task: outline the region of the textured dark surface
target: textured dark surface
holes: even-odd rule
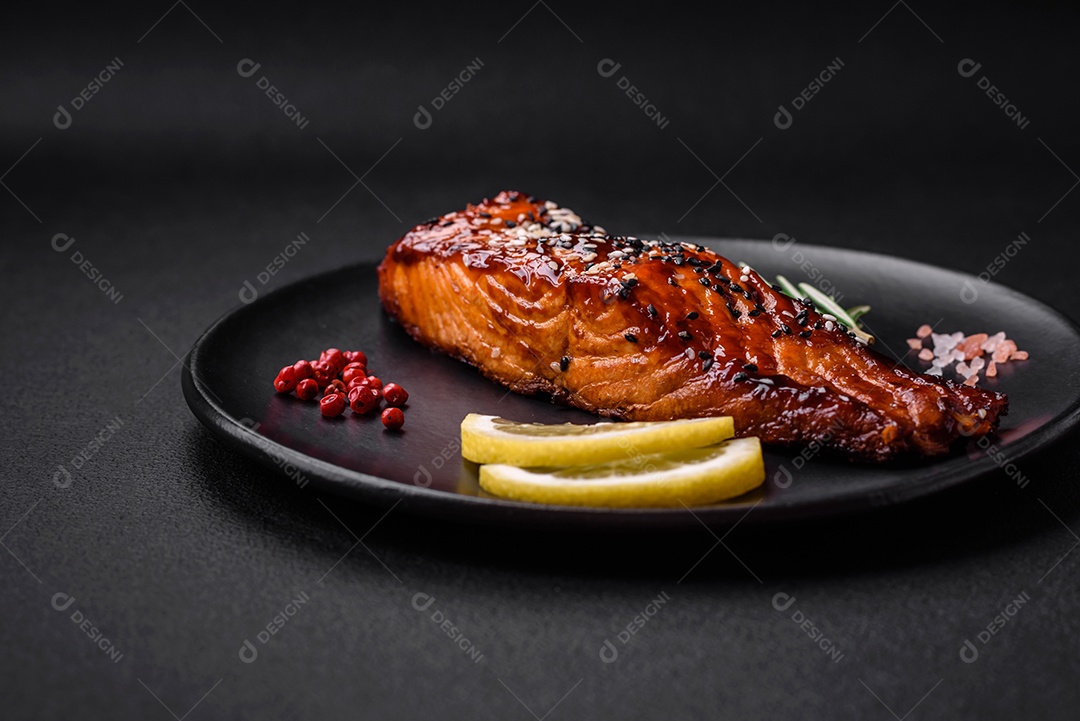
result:
[[[873,8],[722,10],[720,21],[615,6],[589,17],[563,4],[538,5],[499,43],[530,4],[493,6],[469,26],[457,6],[433,15],[349,6],[257,8],[236,15],[192,3],[177,6],[138,43],[167,7],[13,16],[3,49],[2,306],[5,435],[0,471],[1,679],[4,718],[346,718],[757,718],[935,718],[1075,718],[1078,691],[1077,532],[1080,528],[1077,435],[1020,464],[1026,487],[1002,473],[967,489],[855,520],[766,531],[737,527],[719,543],[708,531],[620,539],[482,531],[419,520],[300,490],[216,445],[181,400],[177,358],[300,231],[312,239],[264,288],[377,255],[410,224],[507,186],[532,191],[593,213],[615,231],[767,237],[783,232],[810,242],[883,251],[978,274],[1023,231],[1032,239],[995,278],[1077,316],[1075,229],[1077,225],[1075,102],[1061,79],[1076,76],[1075,19],[1052,10],[975,5],[950,17],[911,3]],[[115,56],[125,67],[62,130],[52,126],[52,115]],[[782,132],[772,116],[836,56],[845,66]],[[422,131],[411,116],[477,56],[485,66]],[[311,120],[298,130],[254,84],[265,73]],[[975,86],[983,73],[1031,119],[1021,130]],[[625,74],[671,121],[659,129],[616,86]],[[114,305],[68,259],[78,249],[124,296]],[[124,654],[115,664],[70,618],[78,610]],[[834,663],[790,617],[798,610],[844,654]],[[265,645],[256,634],[301,593],[310,598]],[[1030,598],[985,645],[976,636],[1021,593]],[[476,663],[431,619],[438,610],[483,654]],[[624,646],[617,635],[663,593],[669,599]],[[80,469],[71,462],[116,417],[123,424]],[[247,56],[264,63],[260,74],[240,79],[235,64]],[[976,77],[960,78],[956,63],[969,56],[984,63]],[[624,64],[610,79],[595,72],[604,57]],[[49,247],[57,232],[77,239],[63,254]],[[259,649],[254,664],[238,658],[245,638]],[[958,655],[966,638],[980,651],[971,665]],[[606,638],[620,651],[612,664],[599,658]],[[785,613],[772,606],[778,592],[796,597]],[[63,613],[51,605],[58,592],[76,599]],[[418,592],[436,599],[423,613],[412,606]],[[364,179],[335,206],[355,179],[326,148]],[[685,198],[705,195],[688,215]]]

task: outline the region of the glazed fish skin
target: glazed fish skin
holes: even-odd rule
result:
[[[604,416],[629,420],[657,420],[732,414],[739,436],[759,436],[764,443],[787,445],[817,444],[855,459],[883,461],[907,454],[942,455],[959,438],[991,433],[1007,410],[1006,396],[906,370],[855,340],[838,324],[773,289],[765,280],[704,247],[610,236],[553,203],[508,190],[491,199],[419,225],[391,246],[378,269],[383,307],[418,341],[478,367],[488,377],[522,394],[547,393],[557,400]]]

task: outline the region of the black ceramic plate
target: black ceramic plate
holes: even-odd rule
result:
[[[495,414],[524,422],[589,422],[597,419],[583,412],[507,392],[464,364],[420,347],[382,313],[373,264],[352,266],[293,284],[232,311],[216,322],[192,348],[183,378],[184,394],[194,413],[221,441],[284,475],[281,480],[385,505],[400,501],[400,508],[447,518],[494,523],[658,527],[699,523],[684,509],[592,509],[524,504],[491,497],[478,487],[476,465],[462,461],[459,451],[459,423],[468,412]],[[687,239],[711,246],[730,259],[745,261],[768,277],[780,272],[797,282],[812,278],[821,288],[837,288],[845,306],[867,303],[874,307],[866,323],[879,340],[878,348],[919,370],[927,368],[904,343],[922,323],[936,324],[939,332],[995,332],[1004,329],[1032,359],[1003,365],[997,378],[979,381],[984,387],[1009,393],[1011,407],[994,442],[1005,456],[970,443],[950,456],[930,462],[869,466],[790,452],[766,451],[767,481],[759,490],[727,503],[693,509],[698,519],[721,525],[745,518],[747,523],[829,515],[889,505],[937,492],[1003,466],[1020,482],[1013,460],[1059,437],[1080,418],[1080,335],[1075,325],[1054,310],[1018,292],[959,273],[888,256],[799,244],[783,248],[769,241]],[[315,403],[273,393],[271,381],[279,368],[302,357],[311,358],[327,347],[365,350],[373,373],[403,385],[411,394],[403,433],[385,433],[377,416],[322,419]]]

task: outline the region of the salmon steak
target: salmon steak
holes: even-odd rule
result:
[[[487,377],[520,394],[541,395],[608,418],[641,421],[732,415],[738,436],[758,436],[764,444],[819,447],[854,460],[880,462],[906,456],[944,455],[956,441],[992,433],[1009,406],[1005,395],[914,372],[870,348],[830,316],[819,313],[808,301],[790,298],[751,269],[741,267],[704,246],[611,235],[555,203],[506,190],[495,197],[419,224],[390,246],[378,269],[379,293],[386,312],[420,343],[477,367]]]

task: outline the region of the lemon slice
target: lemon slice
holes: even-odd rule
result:
[[[715,444],[735,435],[732,417],[722,417],[655,422],[601,423],[588,425],[519,423],[494,416],[468,414],[461,423],[462,455],[468,460],[480,463],[503,463],[518,466],[563,466],[593,464],[668,451],[684,450]]]
[[[707,447],[637,457],[601,464],[553,469],[526,469],[504,464],[480,466],[479,485],[489,493],[509,499],[555,505],[615,507],[675,507],[708,504],[736,497],[761,485],[766,477],[760,443],[757,438],[742,438]]]

